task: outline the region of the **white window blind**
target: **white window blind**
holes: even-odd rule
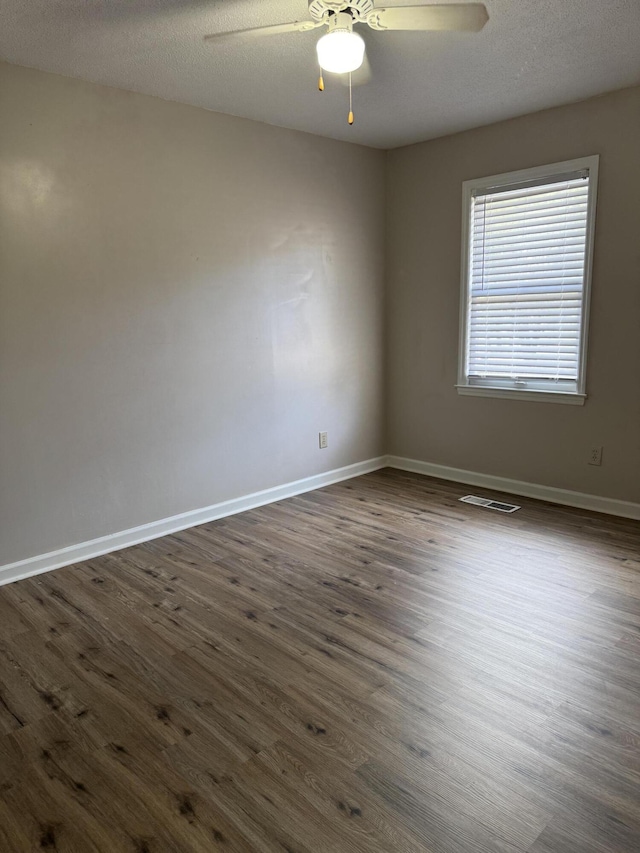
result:
[[[503,384],[526,387],[529,380],[542,380],[570,390],[575,388],[579,373],[584,291],[589,189],[589,172],[582,171],[504,187],[480,189],[473,192],[471,205],[469,263],[469,310],[467,344],[467,374],[469,381],[493,378]]]
[[[467,181],[463,185],[463,252],[459,374],[457,386],[459,393],[486,396],[513,397],[580,404],[584,403],[587,328],[599,158],[595,156]]]

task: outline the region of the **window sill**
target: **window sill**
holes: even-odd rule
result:
[[[502,388],[486,386],[464,385],[455,385],[459,395],[474,396],[556,403],[583,406],[586,399],[586,394],[537,390],[523,390]]]

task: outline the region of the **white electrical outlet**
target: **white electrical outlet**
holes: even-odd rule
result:
[[[328,431],[320,431],[319,434],[319,449],[326,449],[328,446]]]
[[[603,449],[602,446],[597,446],[591,448],[589,455],[588,465],[601,466],[602,462],[602,453]]]

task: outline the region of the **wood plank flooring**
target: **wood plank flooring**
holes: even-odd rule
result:
[[[0,589],[0,851],[27,851],[268,851],[316,853],[636,853],[640,846],[640,524],[524,500],[520,512],[507,516],[457,502],[465,487],[400,472],[385,470]]]

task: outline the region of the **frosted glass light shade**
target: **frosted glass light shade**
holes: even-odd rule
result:
[[[361,36],[348,30],[336,29],[321,37],[317,43],[317,53],[320,66],[326,71],[336,73],[345,73],[357,70],[363,64],[365,49],[365,43]]]

